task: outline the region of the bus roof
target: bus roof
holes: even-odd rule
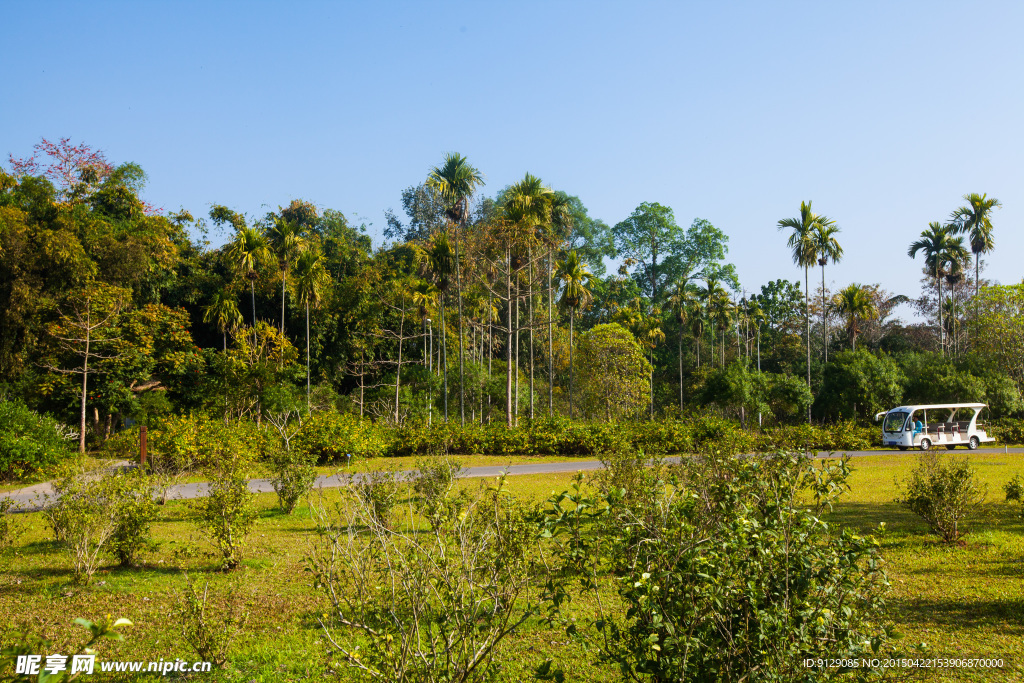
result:
[[[891,409],[886,412],[891,412],[899,410],[903,410],[912,411],[922,409],[926,410],[931,409],[967,408],[979,410],[988,406],[987,404],[979,403],[950,403],[948,404],[926,404],[901,406]]]

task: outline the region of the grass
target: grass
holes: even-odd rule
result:
[[[273,493],[257,497],[262,517],[250,538],[242,570],[228,574],[217,572],[217,560],[191,522],[187,502],[173,501],[162,507],[160,519],[153,527],[154,548],[144,555],[143,566],[127,569],[104,565],[88,588],[73,583],[67,556],[51,539],[40,514],[19,515],[16,521],[28,530],[0,562],[0,614],[10,615],[10,623],[27,623],[53,641],[49,653],[73,651],[83,641],[85,632],[71,623],[74,617],[98,618],[105,614],[132,619],[135,626],[125,630],[126,642],[105,641],[100,650],[100,660],[197,659],[184,644],[173,610],[187,570],[192,578],[209,583],[215,596],[241,583],[251,599],[248,627],[233,647],[229,668],[203,679],[231,681],[286,681],[321,677],[328,663],[327,647],[316,618],[326,612],[326,603],[312,587],[303,563],[314,524],[304,504],[291,516],[279,514]],[[1002,499],[1002,485],[1023,469],[1024,455],[972,454],[970,459],[989,492],[987,501],[968,522],[969,533],[963,547],[947,547],[928,534],[924,524],[894,503],[896,478],[905,476],[915,459],[912,453],[889,452],[853,460],[852,490],[832,514],[829,521],[872,532],[884,521],[888,530],[880,537],[892,587],[889,601],[906,646],[926,641],[935,657],[1003,657],[1012,667],[1000,671],[953,669],[935,672],[934,681],[1021,680],[1024,672],[1024,523]],[[611,666],[599,664],[583,640],[570,640],[563,632],[533,623],[502,646],[498,656],[506,663],[501,680],[528,680],[536,666],[549,657],[567,673],[567,681],[617,681]],[[521,498],[539,500],[567,486],[572,474],[511,476],[509,486]],[[580,624],[595,613],[595,604],[583,598],[572,604]],[[484,463],[471,458],[461,458],[466,467]],[[479,482],[466,479],[461,486],[478,486]],[[518,461],[501,457],[499,464]]]

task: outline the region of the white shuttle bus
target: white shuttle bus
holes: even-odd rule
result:
[[[982,443],[996,440],[986,433],[984,424],[978,421],[979,415],[987,406],[981,403],[960,403],[955,404],[917,405],[901,406],[875,415],[875,421],[883,418],[882,429],[883,446],[896,447],[904,451],[910,448],[918,448],[923,451],[942,446],[951,450],[960,444],[973,451]]]

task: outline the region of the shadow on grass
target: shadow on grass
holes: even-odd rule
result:
[[[1016,598],[1003,600],[971,600],[966,595],[964,599],[947,599],[941,600],[914,598],[910,599],[890,599],[889,604],[899,621],[907,626],[922,627],[954,626],[960,629],[989,626],[998,627],[1002,634],[1017,635],[1024,635],[1024,598]]]

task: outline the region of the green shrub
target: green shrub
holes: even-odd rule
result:
[[[20,538],[26,530],[24,526],[15,520],[15,516],[11,511],[14,506],[14,500],[10,498],[0,499],[0,552],[1,552],[14,545]]]
[[[140,552],[150,545],[150,527],[157,514],[150,483],[144,473],[138,470],[117,474],[100,479],[97,484],[101,495],[107,502],[107,512],[113,517],[114,529],[107,544],[107,551],[115,557],[123,567],[134,565]]]
[[[986,487],[980,483],[967,458],[946,457],[934,452],[925,452],[919,456],[917,465],[905,482],[896,481],[900,492],[897,502],[922,518],[932,532],[938,535],[947,543],[957,542],[962,535],[961,521],[985,499]]]
[[[279,505],[284,513],[292,514],[299,500],[311,491],[317,476],[314,462],[309,454],[295,450],[286,450],[282,449],[272,456],[270,462],[273,472],[272,484],[277,494]]]
[[[101,552],[116,529],[116,520],[110,509],[110,501],[103,489],[103,479],[88,480],[80,476],[70,475],[53,484],[56,500],[45,509],[43,514],[54,533],[55,539],[62,544],[71,559],[76,580],[88,584],[97,569]]]
[[[362,420],[354,415],[331,412],[322,412],[311,415],[305,422],[302,429],[292,440],[292,449],[308,455],[319,463],[335,463],[344,461],[347,454],[362,458],[378,457],[389,453],[385,428],[374,425],[370,420]]]
[[[0,481],[12,481],[34,477],[76,457],[71,441],[77,434],[50,417],[36,413],[19,401],[0,401]]]
[[[351,482],[351,488],[362,507],[364,516],[383,529],[391,530],[392,511],[399,488],[399,478],[397,473],[391,469],[378,470],[367,471],[354,475]]]
[[[210,662],[220,668],[225,666],[232,643],[243,631],[249,616],[247,598],[237,585],[230,586],[227,590],[211,593],[208,581],[204,582],[201,593],[189,576],[185,573],[183,589],[177,593],[174,614],[180,624],[182,638],[200,660]]]
[[[204,471],[210,478],[207,496],[192,503],[199,527],[209,538],[222,555],[222,566],[226,569],[236,568],[241,560],[241,553],[245,538],[254,526],[258,515],[254,494],[248,489],[248,480],[252,471],[252,463],[245,445],[237,433],[229,428],[225,428],[205,447],[204,460],[210,463]]]

